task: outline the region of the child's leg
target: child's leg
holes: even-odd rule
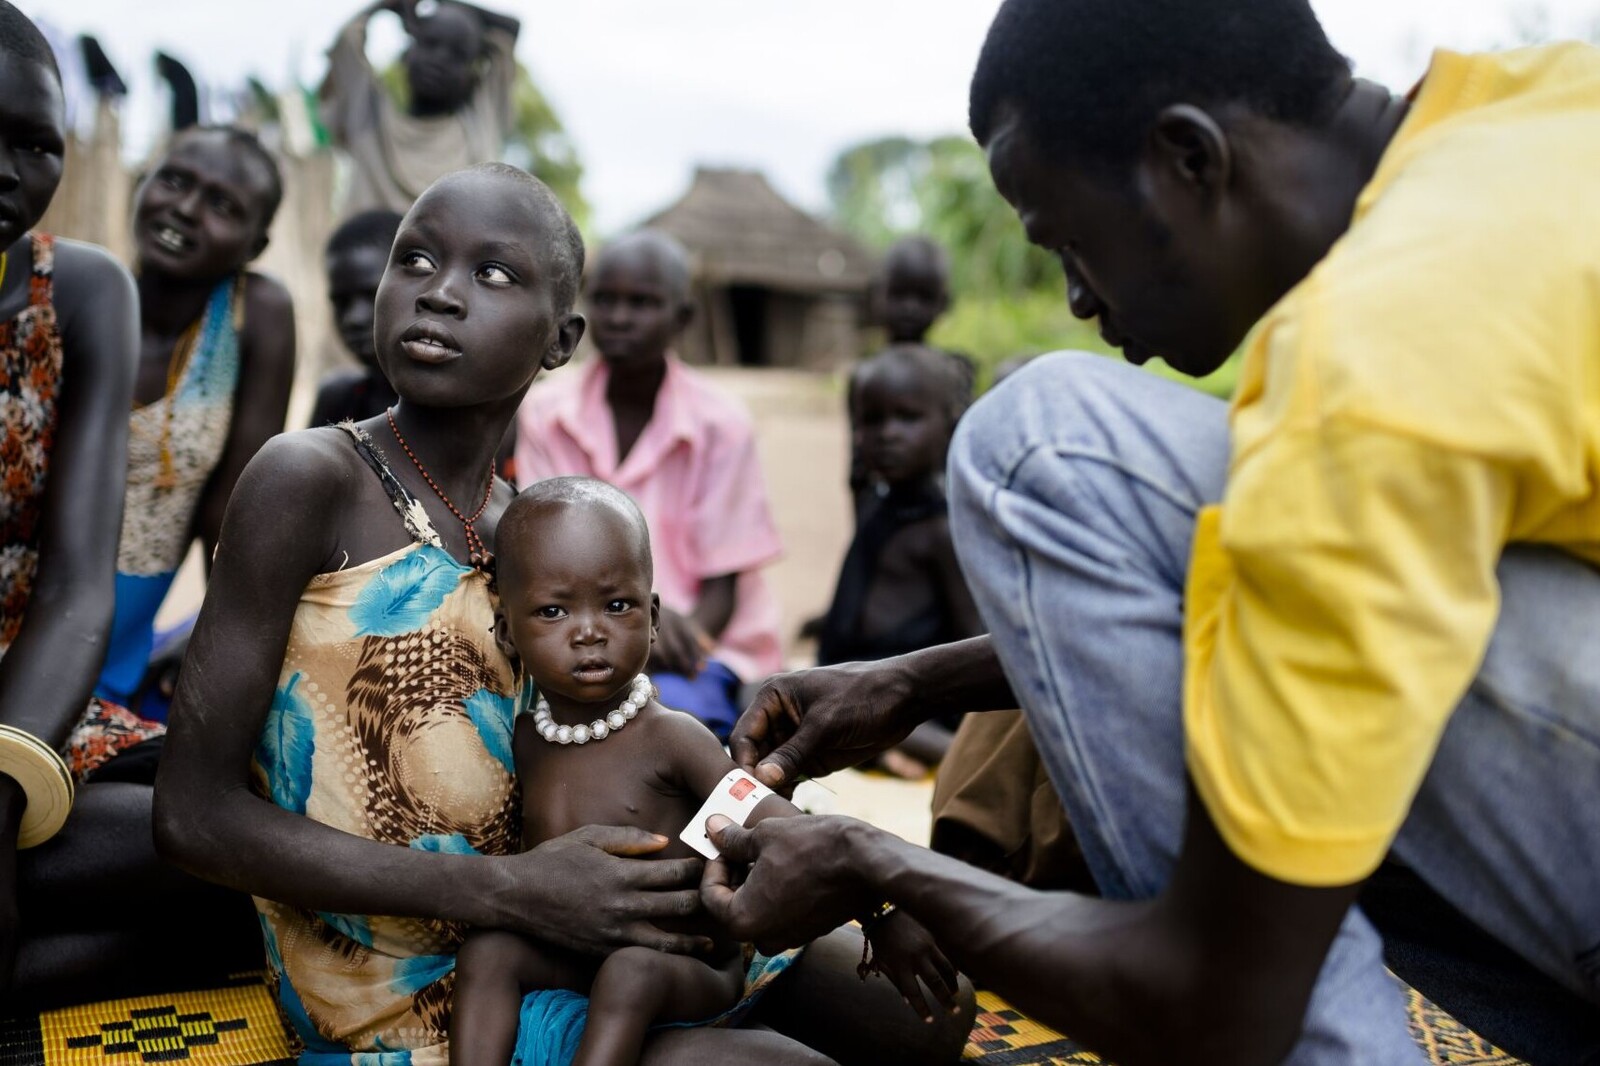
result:
[[[585,993],[594,974],[592,963],[510,932],[483,929],[470,934],[458,954],[450,1032],[450,1059],[452,1066],[509,1066],[516,1044],[521,1003],[526,992],[536,989],[564,989]]]
[[[638,1062],[647,1029],[654,1023],[699,1021],[710,1018],[734,1006],[743,990],[744,967],[739,956],[717,968],[695,958],[669,954],[639,947],[627,947],[612,953],[601,966],[591,986],[588,1022],[573,1066],[633,1066]]]

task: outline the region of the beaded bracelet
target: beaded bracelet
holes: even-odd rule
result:
[[[67,766],[59,754],[45,742],[27,732],[8,725],[0,724],[0,772],[16,781],[26,800],[18,838],[18,849],[30,848],[45,842],[55,835],[66,821],[74,800],[74,783]]]
[[[871,973],[881,972],[880,964],[872,954],[872,937],[886,919],[898,910],[894,903],[885,901],[877,906],[870,914],[859,920],[863,933],[863,952],[861,961],[857,967],[858,977],[864,982]]]

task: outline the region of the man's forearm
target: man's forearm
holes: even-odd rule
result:
[[[985,635],[904,655],[884,662],[901,674],[903,684],[925,712],[919,716],[924,720],[950,713],[1013,709],[1020,705],[1002,669],[990,637]]]
[[[847,838],[850,867],[866,873],[874,896],[904,907],[930,931],[942,949],[980,987],[992,988],[1035,1017],[1071,1035],[1122,1066],[1171,1063],[1178,1048],[1186,1061],[1276,1064],[1297,1040],[1316,977],[1355,888],[1309,889],[1277,883],[1248,868],[1228,851],[1193,794],[1183,849],[1166,892],[1150,901],[1112,902],[1065,893],[1036,892],[858,823]]]

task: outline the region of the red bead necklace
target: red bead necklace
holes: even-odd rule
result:
[[[491,463],[486,490],[482,501],[475,512],[469,516],[463,514],[435,482],[409,446],[398,427],[391,407],[386,412],[388,423],[396,439],[420,475],[453,515],[462,523],[469,552],[469,564],[475,568],[488,569],[493,557],[475,528],[475,522],[482,516],[491,499],[494,485],[494,471]]]

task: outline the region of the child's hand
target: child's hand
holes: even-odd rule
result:
[[[938,948],[926,929],[904,912],[896,911],[876,924],[871,933],[871,949],[875,968],[889,979],[901,993],[907,1004],[927,1022],[934,1021],[934,1014],[917,982],[917,977],[947,1011],[957,1010],[958,975],[955,968]]]

